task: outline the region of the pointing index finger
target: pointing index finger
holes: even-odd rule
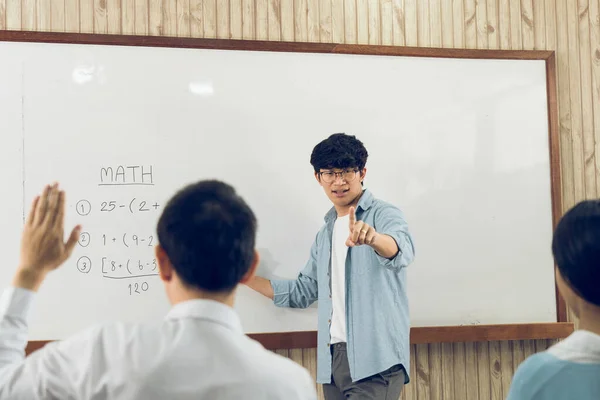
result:
[[[349,218],[350,228],[353,228],[356,222],[355,208],[354,207],[350,207],[349,214]]]

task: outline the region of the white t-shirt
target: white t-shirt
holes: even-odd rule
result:
[[[347,215],[336,219],[333,231],[332,240],[331,267],[332,316],[330,327],[331,343],[347,342],[346,327],[346,317],[345,286],[346,282],[345,269],[346,258],[348,249],[345,243],[349,235],[349,215]]]

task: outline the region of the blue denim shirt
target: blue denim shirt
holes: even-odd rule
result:
[[[390,235],[397,242],[400,252],[392,259],[381,257],[370,247],[365,245],[349,248],[346,260],[346,304],[347,348],[351,379],[356,381],[384,371],[396,364],[401,364],[405,367],[408,381],[410,356],[409,333],[410,326],[405,267],[411,263],[414,257],[414,246],[402,213],[396,206],[374,198],[369,190],[364,190],[356,209],[356,218],[374,227],[378,233]],[[275,305],[282,307],[305,308],[318,300],[317,383],[331,383],[330,323],[332,308],[330,275],[331,243],[334,223],[338,215],[333,207],[325,216],[325,224],[316,235],[307,264],[295,280],[271,280]]]

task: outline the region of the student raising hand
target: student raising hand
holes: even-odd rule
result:
[[[41,196],[37,196],[34,200],[23,231],[21,243],[20,262],[13,283],[17,287],[36,291],[43,281],[47,273],[57,268],[69,258],[76,244],[80,233],[80,226],[74,227],[65,243],[64,238],[65,194],[56,183],[51,186],[46,186]]]

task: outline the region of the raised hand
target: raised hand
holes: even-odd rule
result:
[[[68,240],[64,242],[65,193],[58,188],[58,184],[46,187],[43,193],[35,198],[23,230],[21,243],[20,262],[14,284],[18,286],[36,290],[47,273],[57,268],[68,259],[77,243],[80,232],[80,226],[75,227],[71,232]]]

